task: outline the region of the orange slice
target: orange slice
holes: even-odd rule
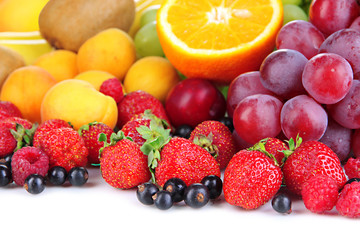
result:
[[[158,11],[157,20],[157,29],[160,41],[166,56],[176,69],[187,77],[196,77],[209,79],[219,83],[228,84],[239,74],[250,71],[258,70],[263,60],[274,48],[276,35],[282,25],[283,15],[282,0],[195,0],[165,0]]]

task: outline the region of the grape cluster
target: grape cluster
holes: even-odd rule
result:
[[[359,141],[360,115],[360,27],[359,5],[356,0],[313,0],[309,6],[309,21],[303,20],[290,21],[281,28],[276,39],[276,50],[266,57],[260,67],[259,71],[241,74],[229,86],[227,102],[228,113],[233,119],[237,137],[242,142],[253,144],[265,137],[278,137],[284,140],[294,138],[298,135],[305,141],[310,140],[318,140],[323,141],[337,153],[341,160],[345,160],[351,150],[351,146],[356,147],[355,143]],[[305,3],[302,1],[290,1],[296,4]]]

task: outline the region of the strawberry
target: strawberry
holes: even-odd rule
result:
[[[18,108],[12,102],[6,101],[0,101],[0,120],[10,117],[17,117],[22,118],[22,114]]]
[[[10,129],[16,129],[16,124],[20,124],[21,125],[26,129],[30,129],[34,126],[33,125],[29,120],[23,118],[17,117],[10,117],[0,120],[0,125],[4,125],[8,127]]]
[[[149,180],[151,176],[147,163],[147,158],[140,149],[140,146],[127,138],[125,136],[123,132],[119,131],[117,134],[113,133],[108,144],[106,134],[100,134],[99,141],[104,142],[104,147],[100,151],[100,164],[102,177],[108,184],[115,188],[128,189],[133,188]]]
[[[8,128],[4,126],[0,126],[0,158],[6,157],[6,156],[11,154],[13,152],[17,145],[17,142],[11,132]]]
[[[123,87],[119,79],[115,78],[111,78],[109,79],[104,81],[101,85],[99,91],[105,95],[110,96],[114,99],[116,103],[119,103],[123,97],[124,95]]]
[[[281,187],[283,175],[280,167],[275,165],[276,162],[265,153],[259,150],[246,149],[240,151],[233,156],[225,170],[224,175],[223,190],[225,199],[229,204],[241,207],[245,209],[255,209],[261,206],[273,198],[280,188]],[[258,149],[256,146],[252,149]]]
[[[78,131],[80,135],[83,139],[88,150],[88,162],[92,164],[99,164],[99,151],[104,145],[104,143],[103,143],[98,140],[101,133],[103,133],[108,137],[106,138],[110,139],[111,134],[114,133],[113,129],[105,124],[97,122],[94,122],[81,126]]]
[[[284,151],[285,151],[289,150],[288,146],[281,140],[277,138],[270,137],[263,140],[264,142],[265,140],[265,149],[268,153],[272,154],[277,161],[280,167],[282,166],[284,161],[285,161],[285,156]]]
[[[69,123],[64,120],[60,119],[50,119],[48,120],[47,120],[41,124],[39,126],[36,130],[34,134],[33,142],[33,146],[38,147],[40,146],[40,139],[45,135],[52,129],[67,127],[72,128],[72,127]]]
[[[67,127],[57,128],[49,130],[39,141],[40,147],[49,157],[49,167],[58,166],[64,167],[68,171],[74,167],[82,167],[86,166],[87,162],[88,151],[82,138],[74,129]]]
[[[220,166],[220,169],[225,169],[225,168],[232,157],[236,152],[235,140],[234,140],[231,132],[227,126],[222,123],[218,121],[212,120],[207,120],[197,125],[193,130],[190,135],[189,140],[193,142],[207,150],[211,155],[215,157]]]
[[[163,105],[159,100],[150,94],[144,91],[139,90],[137,91],[131,92],[125,95],[119,103],[118,106],[118,119],[117,126],[121,129],[125,123],[129,121],[134,115],[143,113],[145,110],[150,109],[153,114],[157,116],[157,117],[166,121],[170,124],[170,122]]]
[[[302,185],[312,176],[319,174],[328,175],[334,179],[340,188],[345,184],[346,180],[345,174],[341,166],[340,161],[336,154],[326,145],[318,141],[308,141],[301,143],[297,143],[295,148],[292,153],[288,156],[282,169],[284,174],[284,182],[289,190],[296,195],[300,196],[301,194]],[[294,147],[290,147],[291,151]]]

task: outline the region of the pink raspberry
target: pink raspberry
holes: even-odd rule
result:
[[[339,199],[338,200],[336,204],[336,208],[339,213],[343,216],[345,216],[351,218],[359,218],[360,216],[360,182],[355,181],[353,182],[345,185],[343,189],[340,193]]]
[[[360,178],[360,158],[349,158],[344,167],[345,172],[349,179],[354,178]]]
[[[49,158],[40,148],[30,147],[24,147],[20,149],[15,152],[12,158],[11,164],[12,172],[13,179],[16,184],[23,187],[26,177],[32,174],[38,174],[45,177],[48,171],[49,165]]]
[[[113,97],[116,102],[117,103],[121,102],[120,101],[123,97],[124,96],[123,87],[120,81],[116,78],[112,78],[103,82],[100,87],[99,91],[105,95]]]
[[[323,213],[332,210],[336,204],[338,197],[338,192],[339,188],[335,180],[328,176],[327,175],[317,174],[306,181],[302,186],[302,190],[301,192],[305,207],[309,210],[314,213]]]

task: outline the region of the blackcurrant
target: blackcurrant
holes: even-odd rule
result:
[[[89,177],[87,169],[83,167],[73,167],[73,168],[69,170],[67,178],[71,185],[75,186],[79,186],[83,185],[87,182]]]
[[[61,185],[65,182],[67,177],[67,173],[65,169],[66,168],[64,168],[60,166],[53,166],[48,172],[48,176],[49,182],[53,184],[54,185]]]
[[[219,119],[219,121],[229,128],[229,129],[232,133],[234,130],[233,119],[230,117],[223,117]]]
[[[8,155],[2,158],[0,158],[0,165],[4,165],[7,166],[11,171],[11,166],[12,154]]]
[[[0,187],[6,186],[7,185],[12,182],[12,174],[10,169],[5,165],[0,165]]]
[[[146,205],[150,205],[154,204],[153,195],[157,193],[159,190],[159,188],[154,184],[150,182],[146,182],[138,186],[136,193],[138,200],[142,203]]]
[[[185,191],[185,195],[184,200],[187,205],[193,208],[200,208],[204,206],[208,203],[210,198],[209,197],[210,194],[208,188],[204,185],[200,183],[194,183],[187,187]]]
[[[182,125],[181,125],[175,129],[174,136],[176,136],[185,138],[189,139],[190,137],[190,135],[193,129],[190,125],[184,124]]]
[[[205,177],[204,177],[201,182],[204,185],[209,189],[209,198],[213,200],[214,199],[218,198],[221,194],[222,192],[222,188],[223,184],[221,178],[215,175],[210,175]]]
[[[292,202],[290,198],[286,193],[282,192],[280,192],[275,195],[272,200],[271,203],[272,206],[275,211],[281,213],[287,213],[287,214],[291,213],[292,210],[291,209]]]
[[[27,191],[32,194],[38,194],[42,192],[45,188],[45,178],[42,176],[38,174],[30,174],[25,180],[24,187],[26,190]]]
[[[173,205],[173,200],[171,195],[170,192],[169,192],[165,190],[160,190],[154,195],[153,196],[154,201],[155,205],[158,209],[165,210],[166,210],[172,207]]]
[[[179,178],[172,178],[168,180],[167,180],[164,185],[163,188],[165,190],[169,192],[170,192],[174,202],[179,202],[183,200],[184,198],[184,193],[187,186],[183,180]]]

